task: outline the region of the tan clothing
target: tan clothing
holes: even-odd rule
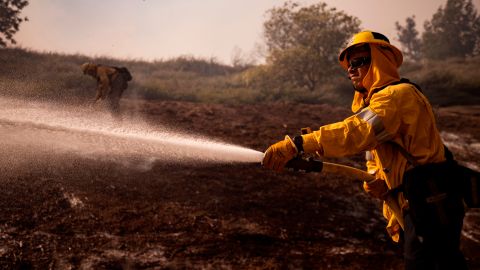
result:
[[[97,87],[96,91],[95,102],[101,99],[106,99],[110,107],[113,112],[117,112],[119,107],[119,102],[124,90],[126,90],[128,86],[128,82],[133,78],[130,73],[125,67],[114,67],[94,64],[92,63],[86,63],[81,66],[82,71],[85,75],[89,75],[97,80]]]

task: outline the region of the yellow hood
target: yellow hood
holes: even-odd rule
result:
[[[381,88],[395,82],[401,80],[397,69],[398,65],[395,55],[389,47],[377,44],[370,43],[371,57],[371,64],[366,76],[363,80],[363,85],[367,90],[367,98],[363,99],[364,95],[356,90],[355,92],[351,108],[353,112],[356,112],[363,108],[365,104],[368,104],[370,99],[373,94],[375,89]]]

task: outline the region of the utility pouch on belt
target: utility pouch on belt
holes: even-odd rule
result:
[[[433,226],[441,225],[447,227],[451,225],[450,223],[453,217],[464,214],[464,206],[462,200],[461,180],[456,173],[456,165],[454,162],[447,161],[440,163],[435,163],[422,165],[415,167],[404,174],[403,183],[403,189],[404,195],[409,203],[409,210],[416,229],[420,235],[424,235]]]
[[[480,172],[475,171],[459,164],[454,160],[453,155],[448,148],[444,145],[446,161],[442,163],[419,165],[411,154],[406,151],[403,147],[393,142],[390,143],[400,151],[400,153],[415,167],[404,175],[404,179],[403,188],[406,189],[405,181],[409,181],[405,178],[412,178],[411,174],[419,174],[423,177],[432,177],[445,180],[437,180],[439,185],[444,185],[440,182],[445,181],[445,185],[447,193],[453,193],[463,199],[467,207],[472,208],[480,208]]]
[[[435,163],[419,165],[411,154],[399,145],[391,142],[414,167],[406,172],[405,172],[401,189],[409,203],[409,210],[416,229],[419,235],[427,235],[435,226],[448,227],[452,226],[451,222],[457,217],[464,215],[464,203],[470,208],[476,208],[480,207],[480,173],[458,164],[454,159],[452,154],[446,146],[445,153],[446,161],[439,163]]]

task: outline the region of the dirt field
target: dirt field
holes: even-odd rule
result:
[[[360,183],[329,175],[288,172],[280,174],[262,169],[259,164],[187,162],[179,163],[166,159],[152,161],[147,167],[141,158],[133,156],[118,156],[99,159],[92,156],[56,151],[51,147],[22,144],[22,137],[9,135],[19,143],[2,142],[0,209],[0,269],[275,269],[403,269],[402,248],[391,241],[384,230],[385,224],[380,211],[380,203],[364,195]],[[151,102],[125,101],[121,105],[125,113],[140,116],[153,126],[183,131],[261,151],[287,134],[297,134],[300,128],[308,126],[315,127],[342,119],[350,114],[349,110],[323,105],[274,104],[262,105],[212,105],[181,102]],[[480,157],[480,107],[458,107],[438,110],[439,126],[458,159],[478,168]],[[470,210],[465,221],[462,248],[472,269],[480,269],[480,211]],[[2,132],[27,128],[32,131],[42,128],[0,121]],[[362,168],[364,162],[361,155],[335,161]]]

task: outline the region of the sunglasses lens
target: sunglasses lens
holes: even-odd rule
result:
[[[358,68],[364,65],[366,65],[370,63],[370,57],[358,57],[360,58],[355,58],[350,61],[349,63],[349,67],[352,68]]]

